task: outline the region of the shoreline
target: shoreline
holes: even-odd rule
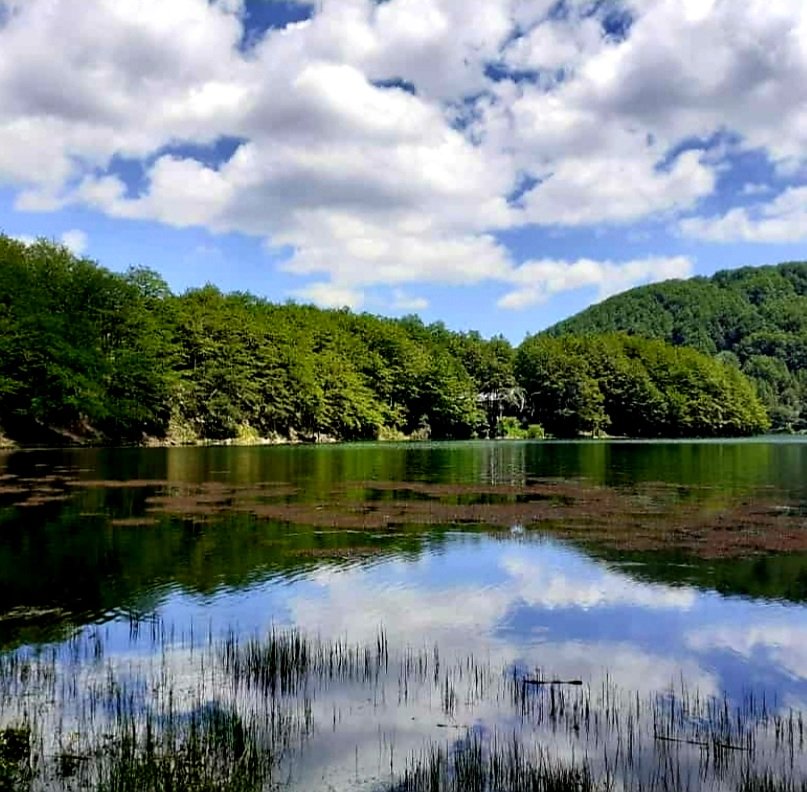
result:
[[[706,443],[783,440],[807,440],[807,432],[781,432],[754,435],[698,436],[664,437],[610,436],[565,438],[549,437],[538,439],[503,437],[496,438],[442,439],[410,437],[406,436],[360,440],[344,440],[325,435],[315,439],[305,438],[230,438],[219,440],[178,441],[170,439],[149,438],[139,443],[89,442],[74,442],[61,444],[47,443],[19,443],[0,436],[0,454],[29,451],[45,451],[123,449],[154,449],[232,447],[236,448],[351,445],[360,444],[374,445],[442,443],[454,444],[473,443],[528,443],[533,444],[592,443]]]

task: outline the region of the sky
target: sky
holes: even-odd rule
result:
[[[807,257],[807,2],[798,0],[502,0],[0,0],[0,231],[16,238],[52,238],[116,271],[143,265],[158,270],[176,292],[210,283],[226,291],[247,290],[275,301],[295,300],[395,316],[413,313],[456,329],[504,334],[514,342],[614,293],[648,282]]]

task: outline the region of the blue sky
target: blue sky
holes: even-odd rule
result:
[[[0,230],[13,236],[53,238],[115,270],[141,264],[160,271],[175,291],[212,282],[224,290],[248,290],[278,301],[293,299],[393,315],[414,312],[457,328],[520,339],[612,293],[645,282],[807,257],[807,9],[802,1],[658,0],[403,0],[321,0],[315,5],[267,0],[87,0],[78,6],[68,0],[0,0]]]

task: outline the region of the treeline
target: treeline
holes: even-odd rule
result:
[[[517,352],[516,371],[519,381],[530,395],[531,417],[556,436],[571,437],[581,434],[607,432],[614,435],[644,437],[732,436],[764,432],[769,426],[768,417],[750,382],[737,368],[723,364],[688,348],[676,348],[662,342],[619,334],[594,336],[534,336],[523,343]]]
[[[529,423],[542,424],[557,437],[604,431],[633,435],[707,435],[756,433],[765,427],[766,418],[749,384],[735,369],[691,353],[614,337],[593,341],[528,339],[517,351],[502,337],[485,340],[477,333],[453,333],[440,323],[425,325],[415,316],[397,320],[294,304],[276,305],[246,293],[223,294],[211,285],[175,296],[156,272],[141,268],[117,275],[46,240],[30,245],[0,235],[0,426],[7,437],[22,442],[141,442],[149,438],[179,441],[270,438],[349,439],[423,437],[459,439],[523,433]]]
[[[739,369],[752,380],[771,417],[774,429],[781,431],[807,431],[807,262],[717,272],[711,279],[701,277],[640,287],[608,299],[553,327],[547,332],[552,335],[624,332],[696,349]]]

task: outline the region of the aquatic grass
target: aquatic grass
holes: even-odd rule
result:
[[[505,740],[495,740],[490,744],[477,734],[471,733],[451,745],[431,745],[411,760],[402,777],[387,788],[387,792],[592,792],[605,788],[594,781],[589,769],[584,765],[567,765],[552,759],[540,747],[532,750],[526,747],[515,737]]]
[[[317,757],[316,739],[340,728],[343,712],[358,703],[368,725],[378,719],[379,760],[390,767],[386,788],[404,791],[478,790],[484,792],[623,790],[654,792],[719,788],[744,792],[805,792],[799,785],[807,772],[803,714],[751,693],[738,700],[702,695],[681,681],[664,692],[642,694],[622,688],[607,677],[598,684],[517,665],[503,668],[473,656],[442,656],[439,647],[392,647],[384,629],[368,644],[314,637],[295,629],[275,628],[264,636],[179,634],[158,622],[132,619],[132,639],[151,641],[152,655],[118,658],[106,651],[99,632],[79,634],[65,645],[0,655],[0,774],[7,789],[88,789],[115,792],[222,789],[243,792],[270,788],[289,772],[290,762],[304,763]],[[383,731],[383,713],[401,708],[418,716],[423,742],[420,751],[399,751],[394,732]],[[459,737],[446,743],[440,738],[449,732]]]
[[[789,779],[785,780],[774,777],[771,773],[761,775],[750,774],[744,778],[738,787],[736,792],[807,792],[807,777],[800,780],[793,780]]]
[[[25,725],[19,725],[0,729],[0,791],[22,789],[30,781],[31,747],[31,729]]]
[[[270,778],[274,760],[271,745],[265,743],[260,732],[253,725],[245,724],[236,712],[209,706],[183,717],[166,722],[149,719],[143,724],[122,722],[117,725],[115,736],[104,750],[90,758],[93,762],[91,787],[104,792],[161,792],[165,790],[188,790],[192,792],[214,792],[218,790],[231,790],[235,792],[251,792],[262,789]],[[87,776],[75,771],[74,775]]]
[[[564,762],[552,757],[543,746],[529,745],[514,734],[505,740],[497,736],[487,740],[478,734],[470,732],[459,740],[442,745],[433,743],[411,758],[401,778],[384,787],[384,792],[610,792],[615,789],[630,792],[685,792],[693,787],[683,779],[674,764],[667,764],[665,770],[647,778],[633,777],[619,778],[610,771],[598,775],[589,756]],[[716,788],[738,792],[807,792],[807,778],[778,777],[769,772],[759,775],[748,769],[737,783],[719,783],[724,779],[718,774],[705,781],[707,789]]]
[[[389,650],[386,632],[379,631],[374,645],[352,645],[342,641],[324,641],[318,638],[309,638],[295,628],[283,631],[272,630],[266,639],[254,638],[243,641],[231,634],[218,645],[218,655],[224,671],[235,683],[257,688],[271,697],[293,695],[304,689],[306,682],[312,679],[351,681],[363,683],[377,681],[380,673],[389,667]]]

